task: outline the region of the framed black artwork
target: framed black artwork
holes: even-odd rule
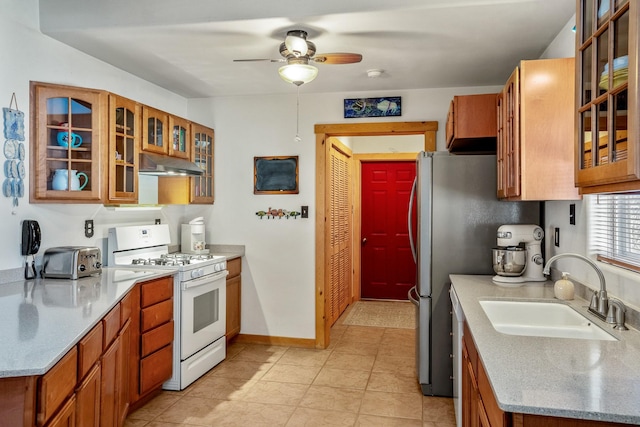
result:
[[[298,163],[298,156],[272,156],[270,157],[254,157],[254,194],[299,194],[298,176],[299,174]]]

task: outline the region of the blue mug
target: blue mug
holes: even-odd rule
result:
[[[82,137],[76,133],[64,131],[60,131],[57,135],[57,141],[60,146],[67,147],[78,148],[82,143]],[[69,144],[69,136],[72,142]]]

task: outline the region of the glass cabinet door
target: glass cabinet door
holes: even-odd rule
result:
[[[37,137],[32,139],[32,168],[33,184],[32,197],[33,201],[44,200],[62,200],[73,199],[91,201],[99,200],[101,196],[100,165],[102,127],[104,122],[102,117],[106,112],[106,94],[102,92],[70,87],[32,83],[32,91],[35,97],[33,118]]]
[[[109,95],[109,127],[110,131],[109,150],[108,203],[136,203],[138,198],[137,184],[139,159],[138,158],[140,139],[141,109],[140,105],[133,101],[114,95]]]
[[[143,126],[142,133],[142,145],[141,150],[161,154],[168,154],[169,150],[168,131],[169,121],[169,117],[168,113],[146,106],[142,106],[143,117],[142,122]]]
[[[192,203],[213,203],[214,199],[214,180],[213,173],[214,169],[213,165],[214,159],[214,130],[197,124],[193,124],[192,128],[194,151],[193,161],[205,172],[202,176],[192,177],[191,189],[192,197]]]
[[[576,59],[578,93],[578,119],[576,172],[576,184],[581,187],[639,179],[632,160],[628,162],[630,151],[627,139],[629,122],[631,104],[629,100],[630,89],[628,76],[630,67],[637,61],[636,53],[629,53],[630,27],[630,17],[637,14],[637,5],[630,5],[629,0],[581,0],[577,28],[579,43]]]
[[[171,135],[171,143],[169,147],[169,155],[186,159],[191,159],[191,148],[190,143],[191,139],[190,132],[190,123],[185,119],[174,116],[170,116],[169,119]]]

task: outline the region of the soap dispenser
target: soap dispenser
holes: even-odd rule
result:
[[[554,294],[557,299],[564,300],[574,300],[574,286],[573,282],[568,279],[569,273],[563,272],[562,275],[562,279],[556,281],[554,285]]]

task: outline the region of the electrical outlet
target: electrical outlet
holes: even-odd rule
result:
[[[301,218],[308,218],[308,213],[309,207],[307,206],[301,206]]]
[[[85,233],[85,237],[89,238],[93,237],[94,233],[94,227],[93,220],[85,220],[84,229]]]
[[[160,218],[156,218],[155,221],[155,223],[156,225],[161,224],[161,220]]]
[[[555,227],[554,232],[554,245],[557,247],[561,246],[560,245],[560,229],[557,227]]]
[[[576,220],[575,205],[573,202],[571,205],[570,203],[570,209],[569,222],[571,225],[575,225],[576,224]]]

